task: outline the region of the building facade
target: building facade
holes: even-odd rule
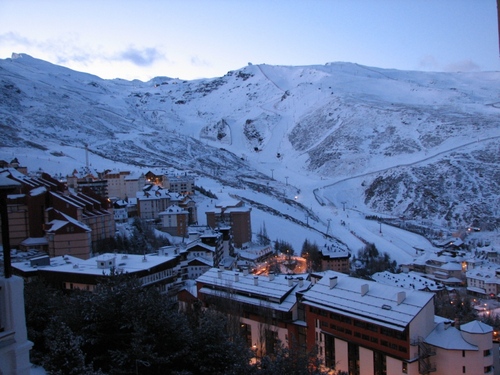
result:
[[[222,227],[230,226],[233,243],[235,248],[242,248],[244,244],[251,242],[252,238],[251,215],[251,207],[246,207],[242,201],[238,201],[230,204],[223,204],[217,205],[215,209],[210,211],[206,211],[207,225],[214,229]]]
[[[309,280],[296,276],[259,276],[213,268],[197,279],[197,298],[207,307],[222,309],[237,317],[248,346],[254,349],[257,356],[271,353],[278,342],[288,346],[293,341],[306,351],[315,351],[326,368],[354,375],[420,375],[493,374],[496,353],[493,349],[493,331],[491,327],[475,320],[459,327],[455,322],[434,315],[434,294],[429,292],[407,289],[351,277],[343,273],[328,271],[311,274]]]

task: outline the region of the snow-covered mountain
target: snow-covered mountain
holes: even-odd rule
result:
[[[165,77],[157,77],[148,82],[103,79],[89,74],[77,72],[21,54],[0,61],[0,159],[23,149],[23,162],[27,165],[31,149],[46,156],[40,167],[50,173],[63,172],[46,159],[84,164],[84,146],[100,161],[96,169],[130,166],[145,167],[165,167],[192,171],[226,186],[265,194],[300,210],[301,221],[305,221],[304,215],[324,224],[329,218],[325,210],[322,218],[316,215],[322,207],[349,205],[365,212],[432,221],[446,227],[473,225],[488,229],[500,226],[500,76],[500,72],[464,73],[429,73],[378,69],[347,63],[331,63],[321,66],[287,66],[249,65],[218,78],[187,81]],[[257,195],[252,202],[260,203]]]

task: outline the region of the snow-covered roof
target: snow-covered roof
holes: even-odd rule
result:
[[[47,190],[45,186],[41,186],[33,189],[29,192],[30,196],[37,196],[42,194],[46,192]]]
[[[24,239],[21,243],[21,245],[26,246],[40,245],[44,245],[48,244],[47,238],[43,237],[31,237]]]
[[[250,248],[243,250],[239,250],[238,253],[240,258],[243,259],[254,261],[273,252],[273,250],[271,246],[259,246],[261,247],[256,247]]]
[[[402,291],[400,288],[356,278],[335,271],[325,271],[321,279],[309,290],[304,293],[303,303],[355,318],[361,319],[402,331],[433,298],[434,293],[412,290]]]
[[[302,278],[302,287],[299,286],[299,278],[292,279],[292,276],[281,275],[277,275],[273,277],[259,276],[252,274],[245,275],[238,272],[222,270],[216,268],[212,268],[196,279],[197,283],[202,283],[209,286],[202,287],[199,292],[210,295],[220,295],[225,292],[230,293],[232,299],[242,302],[274,309],[287,312],[291,310],[296,301],[295,295],[292,291],[306,290],[310,283]]]
[[[418,273],[414,272],[402,273],[396,274],[386,271],[382,272],[379,272],[372,275],[372,279],[380,283],[410,289],[422,290],[427,288],[432,291],[438,291],[444,289],[444,286],[436,282],[425,277],[427,275],[422,275]]]
[[[436,347],[451,350],[478,350],[478,347],[467,342],[463,337],[460,331],[456,327],[451,326],[451,322],[439,322],[431,332],[425,339],[425,342]]]
[[[188,212],[189,211],[185,210],[177,205],[174,204],[174,205],[169,206],[166,210],[159,213],[160,216],[174,214],[188,214]]]
[[[326,244],[322,247],[320,247],[320,251],[324,257],[328,257],[332,259],[348,257],[350,254],[348,248],[344,245],[340,243],[332,243],[330,244]]]
[[[174,259],[174,257],[149,255],[125,254],[106,253],[95,257],[85,260],[67,255],[56,257],[50,259],[50,266],[40,266],[36,268],[30,266],[29,262],[24,262],[12,263],[12,266],[25,272],[43,269],[49,270],[52,272],[71,273],[93,275],[109,275],[110,269],[99,268],[97,264],[98,260],[108,260],[115,259],[115,263],[116,269],[125,273],[133,273],[146,270]]]
[[[461,325],[460,330],[468,333],[479,334],[489,333],[493,332],[493,328],[490,326],[482,322],[475,320],[471,321],[471,322]]]

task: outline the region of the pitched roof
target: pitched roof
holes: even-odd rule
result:
[[[462,336],[460,331],[447,322],[439,322],[436,326],[432,332],[425,338],[425,342],[434,346],[439,347],[444,349],[455,350],[478,350],[478,347],[467,342]]]
[[[489,333],[493,332],[493,328],[490,326],[486,324],[476,320],[471,321],[471,322],[461,325],[460,330],[469,333],[478,334]]]
[[[434,297],[434,293],[412,290],[401,291],[401,288],[356,278],[335,271],[325,271],[321,279],[309,290],[304,293],[303,303],[347,316],[368,321],[397,330],[403,331],[415,317]],[[331,284],[330,279],[337,281]]]
[[[303,288],[305,289],[310,283],[307,281],[302,280],[302,287],[299,287],[299,278],[290,280],[287,275],[276,275],[274,279],[264,276],[257,276],[253,274],[244,275],[237,272],[231,271],[221,270],[217,268],[212,268],[196,279],[197,283],[201,283],[207,285],[199,290],[202,293],[212,295],[221,295],[221,293],[230,293],[231,298],[237,301],[255,305],[267,307],[281,311],[290,311],[296,302],[295,294],[291,291],[298,291]]]

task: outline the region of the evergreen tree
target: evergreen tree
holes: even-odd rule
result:
[[[43,366],[48,373],[54,375],[73,375],[90,374],[94,372],[85,364],[85,357],[81,347],[81,338],[77,337],[65,323],[58,320],[52,319],[48,326],[44,332],[46,344],[47,352],[44,357]]]
[[[271,242],[268,236],[267,231],[265,224],[265,222],[264,221],[257,236],[258,240],[258,243],[265,246],[269,245]]]
[[[306,239],[303,244],[301,252],[301,256],[306,259],[307,265],[307,269],[314,272],[322,270],[322,254],[317,244],[315,243],[310,243],[308,239]]]
[[[258,366],[257,375],[273,375],[277,374],[298,375],[327,375],[329,372],[321,370],[321,361],[319,360],[315,351],[307,352],[296,344],[291,343],[289,347],[279,344],[276,349],[274,355],[270,356],[264,356],[261,360]]]

